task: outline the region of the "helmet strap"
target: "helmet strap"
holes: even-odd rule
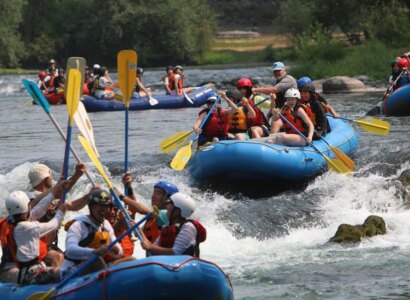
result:
[[[96,217],[94,215],[92,209],[91,210],[89,205],[90,217],[95,224],[99,226],[103,223],[104,220],[100,222],[101,221],[98,221]]]

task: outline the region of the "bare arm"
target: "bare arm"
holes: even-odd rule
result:
[[[266,86],[264,87],[253,88],[252,91],[254,93],[260,93],[268,95],[272,93],[275,94],[279,91],[274,87],[272,86]]]
[[[204,119],[206,115],[206,112],[205,112],[201,114],[198,118],[193,127],[194,131],[195,131],[200,134],[202,131],[199,127]]]
[[[242,106],[247,108],[248,112],[247,113],[247,117],[250,118],[255,118],[256,116],[256,115],[255,111],[251,105],[250,106],[248,100],[244,97],[242,100]]]
[[[314,126],[312,122],[307,115],[303,108],[300,107],[297,112],[297,116],[299,116],[308,127],[308,134],[306,142],[307,142],[309,145],[312,141],[314,130]]]

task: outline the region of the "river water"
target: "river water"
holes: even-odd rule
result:
[[[347,299],[373,299],[377,298],[402,299],[410,297],[410,219],[408,190],[397,179],[399,174],[410,167],[409,117],[386,118],[392,125],[389,136],[374,135],[355,126],[360,134],[360,147],[352,157],[358,166],[353,177],[328,172],[309,182],[303,190],[295,189],[255,199],[236,193],[225,194],[201,188],[194,184],[187,171],[177,173],[168,167],[174,154],[163,154],[159,148],[159,141],[178,131],[191,130],[199,109],[181,109],[176,110],[155,110],[130,113],[130,165],[135,178],[134,189],[140,201],[149,204],[153,184],[160,178],[174,181],[182,191],[192,196],[199,203],[194,217],[202,221],[208,229],[208,239],[201,247],[202,258],[217,262],[233,280],[235,299]],[[64,144],[41,107],[31,106],[20,82],[22,78],[35,79],[34,76],[2,76],[0,82],[0,200],[13,190],[26,190],[29,186],[27,172],[33,164],[40,162],[50,165],[56,178],[61,171],[64,152]],[[120,185],[124,153],[124,112],[103,112],[90,115],[100,156],[114,183]],[[339,245],[326,243],[341,223],[360,224],[372,213],[383,217],[387,225],[387,235],[367,239],[355,245]],[[363,116],[380,98],[381,94],[351,94],[347,95],[327,95],[327,99],[341,115],[356,118]],[[262,82],[269,82],[269,67],[245,69],[211,70],[190,69],[185,72],[192,85],[207,81],[219,82],[244,75],[259,76]],[[91,187],[84,175],[68,197],[78,197]],[[54,106],[51,111],[62,126],[67,122],[66,106]],[[156,83],[163,72],[155,71],[145,73],[145,83]],[[89,161],[74,137],[72,143],[84,160]],[[103,182],[90,162],[90,170],[98,182]],[[4,201],[0,201],[0,216],[5,214]],[[144,254],[137,245],[136,256],[141,258]],[[68,213],[67,220],[77,213]],[[79,133],[75,128],[73,137]]]

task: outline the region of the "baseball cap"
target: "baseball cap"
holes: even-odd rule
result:
[[[285,65],[281,62],[275,62],[272,67],[273,72],[274,71],[278,71],[281,70],[285,68]]]

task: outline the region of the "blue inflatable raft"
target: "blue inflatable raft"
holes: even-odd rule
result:
[[[267,143],[260,141],[249,140],[249,141],[228,140],[214,143],[196,152],[191,159],[189,165],[189,170],[193,178],[200,183],[236,183],[236,185],[251,183],[267,183],[272,184],[278,181],[301,181],[309,179],[327,170],[327,164],[323,156],[316,151],[311,146],[301,147],[292,147]],[[326,140],[333,146],[338,148],[348,155],[352,153],[358,146],[359,137],[356,131],[347,123],[342,120],[328,117],[332,131],[326,135]],[[312,142],[322,153],[331,158],[336,157],[325,142],[319,140]]]
[[[410,116],[410,85],[406,85],[398,89],[391,94],[392,95],[383,101],[382,108],[382,113],[386,115],[395,116]]]
[[[233,299],[233,291],[229,279],[218,266],[212,263],[188,256],[156,256],[120,264],[110,267],[105,270],[74,278],[53,294],[52,299],[73,299],[77,300],[106,299],[191,299]],[[40,285],[18,286],[14,284],[0,283],[0,299],[11,299],[16,300],[25,299],[37,293],[43,293],[49,291],[54,285]]]
[[[184,96],[172,95],[165,95],[155,96],[155,98],[159,103],[155,105],[151,105],[148,97],[132,98],[131,97],[129,109],[134,110],[161,109],[168,109],[190,107],[201,107],[209,96],[216,95],[216,93],[213,87],[209,85],[204,86],[196,89],[187,95],[194,103],[190,103]],[[85,107],[88,112],[111,111],[123,111],[125,108],[124,102],[113,100],[106,100],[98,99],[94,97],[84,95],[82,100]]]

